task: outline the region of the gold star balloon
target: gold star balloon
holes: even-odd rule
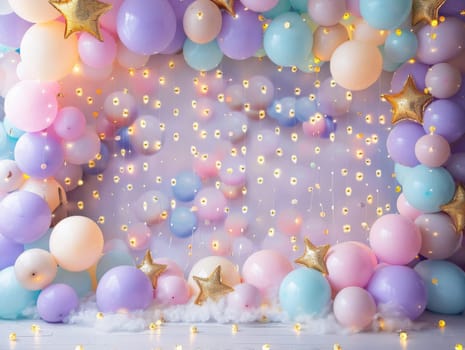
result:
[[[316,269],[324,274],[328,274],[328,273],[325,261],[325,257],[331,245],[327,244],[322,246],[315,246],[308,238],[304,238],[305,248],[304,254],[300,257],[295,260],[296,263],[304,265],[309,268]]]
[[[439,15],[439,11],[440,7],[444,4],[446,0],[413,0],[412,9],[412,25],[414,26],[419,23],[425,21],[431,24],[435,21],[437,22]]]
[[[457,233],[462,232],[465,228],[465,190],[462,184],[459,184],[456,188],[456,190],[453,198],[450,202],[446,204],[441,206],[441,210],[446,213],[450,216],[454,224]]]
[[[143,260],[142,263],[137,266],[139,270],[140,270],[149,278],[152,283],[153,288],[156,289],[158,277],[167,269],[167,265],[154,263],[153,260],[150,250],[147,250]]]
[[[223,9],[231,15],[231,16],[235,16],[234,4],[234,0],[210,0],[214,3],[221,9]]]
[[[201,306],[206,300],[210,298],[217,302],[221,297],[227,294],[234,291],[234,289],[226,284],[222,283],[221,270],[221,265],[218,265],[210,275],[208,278],[204,278],[196,276],[193,277],[199,287],[200,291],[194,303]]]
[[[67,38],[73,33],[83,31],[88,32],[99,40],[103,41],[98,22],[100,17],[101,16],[112,8],[112,5],[101,2],[97,0],[49,0],[49,3],[63,15],[65,19],[65,32],[64,37]]]
[[[386,94],[380,95],[390,103],[393,109],[391,123],[394,124],[401,121],[407,120],[423,124],[423,113],[426,107],[433,99],[431,95],[418,90],[412,77],[409,75],[401,91],[395,94]]]

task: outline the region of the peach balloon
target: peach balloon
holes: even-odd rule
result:
[[[223,257],[217,256],[208,256],[198,261],[192,268],[189,274],[188,283],[191,288],[193,295],[197,295],[199,291],[199,288],[193,277],[196,276],[203,278],[207,278],[214,271],[217,266],[221,266],[221,272],[222,282],[228,286],[233,287],[241,282],[241,278],[236,265],[227,259]]]
[[[184,14],[183,21],[183,27],[187,37],[195,43],[200,44],[205,44],[215,39],[221,30],[222,24],[222,17],[221,12],[218,7],[211,0],[196,0],[188,6]]]
[[[35,24],[27,30],[23,37],[20,49],[21,53],[23,74],[29,79],[33,79],[48,81],[55,81],[61,79],[70,73],[73,67],[78,60],[77,35],[71,35],[68,39],[64,39],[65,24],[53,21],[51,22]]]
[[[66,193],[64,189],[57,180],[56,181],[53,177],[45,179],[39,179],[29,178],[25,181],[21,187],[21,190],[29,191],[30,192],[35,193],[43,198],[47,203],[49,207],[52,212],[60,205],[67,202]]]
[[[56,18],[61,15],[54,7],[50,5],[48,0],[9,0],[9,3],[14,12],[20,17],[30,22],[34,23],[47,22]]]
[[[349,39],[349,35],[347,30],[345,26],[339,23],[335,25],[327,27],[323,26],[318,27],[313,34],[314,41],[313,44],[313,53],[316,57],[322,61],[329,61],[335,49],[341,44]]]
[[[58,223],[52,230],[49,243],[51,253],[55,258],[61,267],[69,271],[83,271],[89,268],[96,263],[102,254],[104,243],[103,235],[99,226],[92,220],[83,216],[69,216]]]
[[[372,45],[377,46],[383,45],[390,31],[385,30],[381,30],[374,28],[364,21],[360,20],[353,23],[354,30],[352,39],[355,40],[361,41],[372,44]]]
[[[377,47],[371,44],[365,42],[354,40],[343,42],[334,52],[330,62],[330,71],[335,81],[341,86],[347,89],[356,91],[363,90],[375,83],[382,71],[382,66],[383,62],[381,53]]]
[[[24,288],[31,290],[38,290],[42,289],[51,283],[55,279],[57,271],[57,264],[53,256],[47,251],[42,249],[34,248],[25,251],[18,256],[14,265],[15,274],[18,281]]]

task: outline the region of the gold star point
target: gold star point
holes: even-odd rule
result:
[[[234,17],[236,13],[235,14],[234,5],[234,0],[210,0],[214,3],[221,9],[223,9],[227,12],[232,16]]]
[[[412,7],[412,25],[414,26],[419,23],[425,21],[431,24],[435,21],[437,22],[439,15],[439,11],[440,7],[444,4],[446,0],[413,0]]]
[[[306,266],[306,267],[315,269],[327,275],[328,273],[325,260],[325,257],[331,245],[327,244],[320,246],[315,246],[308,238],[304,238],[305,248],[303,255],[295,260],[296,263]]]
[[[432,101],[433,97],[430,95],[418,90],[412,77],[409,75],[400,92],[393,94],[384,94],[380,96],[390,103],[393,109],[391,123],[395,124],[401,121],[407,120],[423,124],[423,113],[427,105]]]
[[[68,38],[72,33],[84,31],[96,37],[99,41],[103,41],[98,22],[101,16],[112,8],[112,5],[96,0],[49,0],[49,3],[63,15],[65,19],[65,32],[64,37]]]
[[[208,278],[204,278],[197,276],[193,276],[193,278],[196,282],[200,290],[194,304],[201,305],[210,298],[217,301],[225,295],[234,291],[234,289],[227,285],[222,282],[221,271],[221,265],[218,265],[210,275]]]
[[[462,184],[458,184],[453,199],[448,203],[439,207],[442,211],[449,215],[452,220],[455,227],[457,233],[462,232],[465,228],[465,190]]]
[[[148,277],[151,282],[154,289],[156,289],[158,277],[167,269],[167,265],[154,263],[153,260],[150,250],[147,250],[143,260],[142,263],[137,266],[139,270],[140,270]]]

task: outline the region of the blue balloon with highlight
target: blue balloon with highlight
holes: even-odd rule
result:
[[[187,64],[192,68],[196,70],[203,71],[209,71],[215,68],[219,65],[223,58],[223,54],[216,40],[216,39],[212,41],[205,44],[199,44],[194,42],[187,38],[183,46],[183,52],[184,58]]]
[[[360,0],[360,13],[367,23],[374,28],[384,30],[398,28],[407,19],[411,11],[412,5],[412,0]]]
[[[173,194],[177,200],[181,201],[186,202],[192,201],[196,195],[202,187],[201,179],[195,172],[189,171],[185,171],[177,174],[172,184],[172,190]]]
[[[172,233],[176,236],[180,238],[185,238],[190,236],[196,231],[198,219],[194,212],[192,212],[189,208],[183,207],[176,207],[172,212],[170,218],[170,229]]]

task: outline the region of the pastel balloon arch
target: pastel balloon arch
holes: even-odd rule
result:
[[[465,224],[465,25],[462,0],[106,0],[11,0],[0,3],[0,92],[5,104],[0,131],[0,319],[17,319],[36,313],[46,322],[81,322],[90,306],[101,318],[122,312],[144,310],[147,327],[155,314],[169,321],[305,320],[332,316],[342,326],[353,330],[382,329],[386,319],[417,319],[426,310],[444,314],[457,314],[465,311],[465,249],[461,243]]]

